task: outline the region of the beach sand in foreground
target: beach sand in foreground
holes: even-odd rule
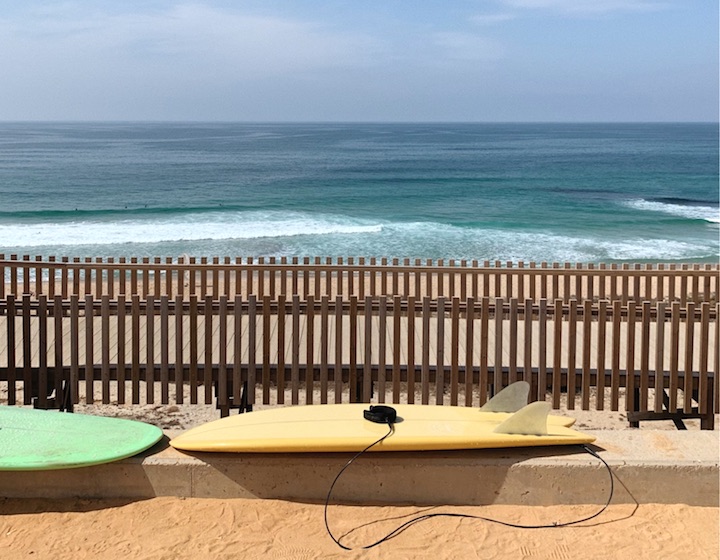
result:
[[[35,500],[0,500],[0,557],[6,560],[33,558],[70,558],[74,560],[115,558],[190,559],[259,558],[288,559],[342,558],[395,559],[437,558],[450,559],[594,559],[603,558],[643,560],[671,558],[701,560],[718,558],[718,508],[677,505],[613,505],[599,517],[572,527],[540,529],[518,529],[474,519],[434,518],[415,525],[372,550],[343,551],[327,535],[323,519],[323,505],[270,500],[158,498],[132,502],[78,500],[54,502]],[[330,506],[330,526],[345,545],[354,548],[371,544],[417,514],[442,512],[464,513],[525,524],[549,524],[586,517],[599,509],[597,505],[533,507],[491,505],[471,507],[408,507]]]

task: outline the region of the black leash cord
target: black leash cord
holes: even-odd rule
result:
[[[565,527],[575,525],[594,519],[603,513],[611,503],[614,493],[614,476],[608,463],[597,453],[585,445],[581,445],[582,449],[602,462],[608,472],[610,483],[610,488],[607,502],[595,513],[581,519],[560,523],[555,523],[548,525],[523,525],[469,514],[449,513],[434,513],[418,516],[402,524],[379,540],[369,545],[360,548],[369,549],[379,545],[396,536],[412,525],[436,517],[442,517],[476,519],[509,527],[525,529],[541,529]],[[328,533],[335,543],[344,550],[354,550],[339,542],[329,529],[327,511],[331,493],[337,481],[343,472],[361,455],[393,433],[395,427],[390,424],[390,431],[384,436],[355,455],[340,471],[330,487],[325,504],[325,525]]]
[[[389,431],[383,436],[352,457],[338,473],[332,483],[327,495],[324,510],[324,519],[326,529],[329,535],[336,544],[343,549],[349,551],[353,549],[342,544],[332,533],[329,527],[328,520],[328,507],[332,491],[335,485],[343,473],[357,458],[365,453],[374,446],[379,444],[392,434],[394,433],[395,428],[392,422],[388,421]],[[364,548],[370,548],[382,542],[382,540],[369,546],[363,547]]]

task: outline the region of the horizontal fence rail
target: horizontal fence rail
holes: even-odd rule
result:
[[[639,411],[681,410],[712,416],[720,402],[716,380],[719,364],[718,303],[578,301],[489,298],[372,296],[262,296],[123,296],[27,296],[8,295],[0,301],[0,396],[10,404],[36,402],[42,407],[68,383],[75,401],[114,403],[216,402],[223,411],[245,399],[247,403],[286,404],[362,401],[425,403],[478,406],[507,383],[524,379],[531,383],[533,400],[549,400],[553,407]]]
[[[115,297],[121,295],[146,297],[209,296],[213,298],[255,295],[259,298],[299,295],[303,298],[344,297],[389,296],[476,299],[484,297],[525,300],[599,301],[644,302],[717,303],[719,267],[711,264],[679,265],[611,265],[470,261],[430,261],[389,259],[273,258],[160,258],[100,259],[21,257],[0,255],[0,272],[5,281],[0,285],[0,298],[25,294],[68,297],[72,294]]]

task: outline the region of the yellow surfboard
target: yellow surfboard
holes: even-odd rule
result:
[[[170,444],[179,450],[211,452],[353,452],[362,450],[389,432],[388,424],[368,421],[364,413],[370,408],[369,404],[332,404],[299,406],[263,410],[225,418],[196,427],[173,439]],[[489,412],[467,407],[422,405],[391,405],[397,415],[393,433],[370,451],[397,451],[442,450],[579,444],[592,442],[595,438],[561,425],[568,420],[562,417],[549,417],[550,405],[544,402],[535,402],[514,413]]]

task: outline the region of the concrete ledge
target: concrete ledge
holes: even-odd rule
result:
[[[438,452],[370,453],[360,458],[343,475],[333,492],[333,502],[392,504],[449,505],[512,504],[518,505],[603,504],[608,496],[609,478],[604,467],[598,460],[577,447],[546,447],[540,448]],[[185,454],[171,448],[166,439],[144,454],[115,463],[85,468],[56,471],[0,473],[0,498],[119,498],[140,499],[161,496],[213,498],[258,498],[313,502],[324,502],[330,483],[352,455],[339,453],[315,454]],[[717,431],[675,431],[623,430],[590,432],[597,437],[595,449],[610,465],[616,476],[614,503],[680,503],[698,506],[719,506],[719,443]]]

